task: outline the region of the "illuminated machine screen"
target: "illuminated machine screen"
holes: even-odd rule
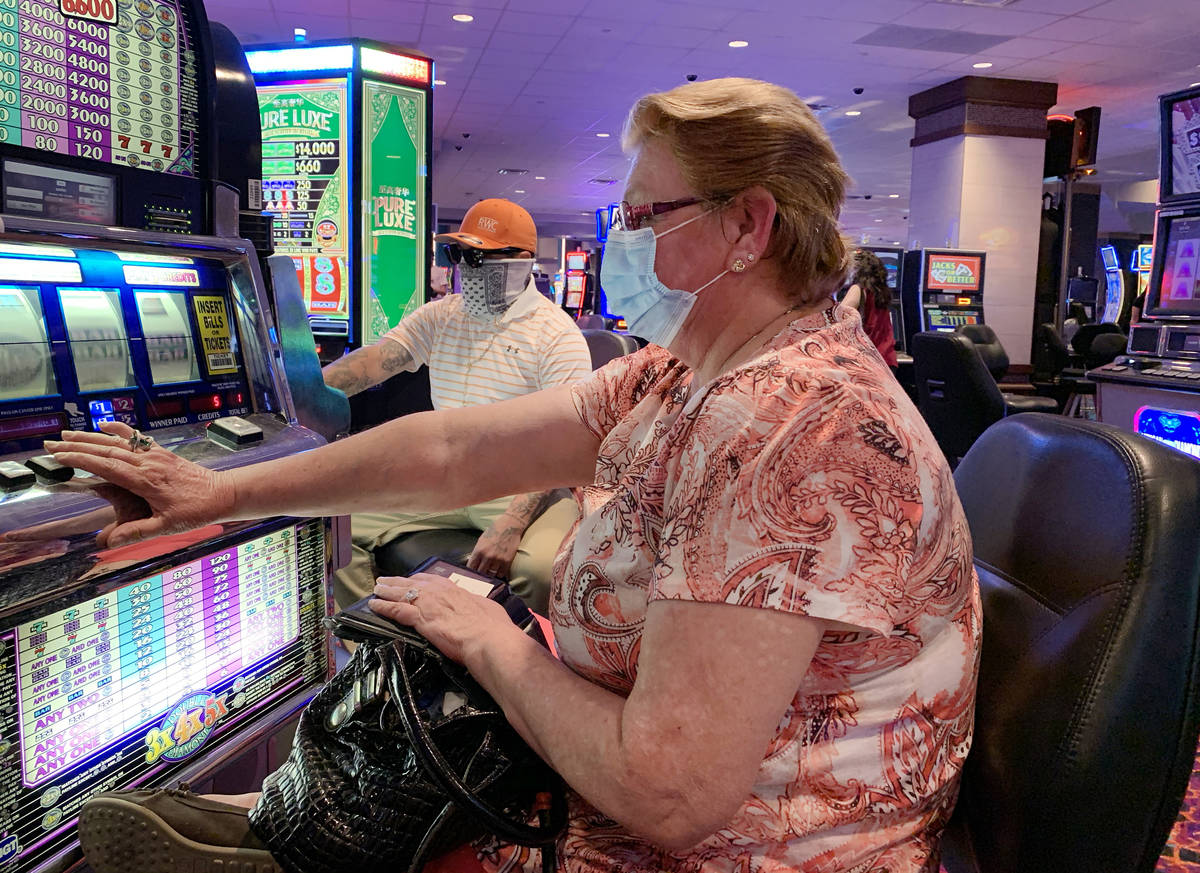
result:
[[[578,308],[582,307],[585,290],[585,276],[577,274],[568,274],[566,278],[566,288],[564,298],[564,305],[573,308]]]
[[[150,575],[96,584],[0,633],[0,722],[6,743],[20,742],[0,776],[5,805],[0,817],[0,849],[8,869],[20,873],[41,864],[75,839],[74,826],[80,805],[90,796],[112,787],[167,782],[198,752],[234,738],[260,711],[319,677],[324,663],[317,649],[324,645],[319,623],[324,614],[324,528],[319,521],[257,530],[214,551],[211,540]]]
[[[4,160],[3,212],[57,220],[77,221],[108,225],[116,223],[116,201],[115,178],[110,175],[48,167],[15,160]]]
[[[263,194],[265,211],[275,215],[274,238],[276,252],[293,256],[309,316],[319,317],[318,332],[349,334],[350,305],[348,284],[351,228],[348,182],[349,167],[347,82],[345,78],[258,86],[258,99],[263,141]]]
[[[424,273],[426,238],[426,168],[425,164],[427,96],[424,90],[364,79],[362,86],[362,113],[363,197],[369,204],[363,226],[362,279],[363,345],[372,344],[405,316],[424,303],[424,290],[429,279]],[[386,58],[415,63],[419,61],[376,52]],[[366,66],[368,49],[363,50],[363,61]]]
[[[930,328],[936,330],[953,330],[964,325],[981,323],[980,313],[976,310],[964,310],[960,309],[946,310],[935,308],[926,308],[925,311],[928,322]]]
[[[881,261],[886,271],[886,282],[889,288],[894,292],[898,291],[898,281],[900,270],[900,266],[903,252],[888,250],[873,250],[873,252]]]
[[[1195,413],[1144,406],[1138,410],[1134,418],[1134,432],[1138,433],[1195,457],[1200,458],[1200,417]]]
[[[1119,269],[1119,260],[1114,246],[1101,246],[1100,252],[1105,270],[1115,270]]]
[[[1200,96],[1187,96],[1171,102],[1166,110],[1170,118],[1170,146],[1169,189],[1162,192],[1163,197],[1200,193]]]
[[[4,4],[0,24],[0,141],[60,154],[192,177],[197,176],[196,162],[199,119],[199,71],[195,62],[196,40],[190,9],[173,0],[25,0]]]
[[[1135,250],[1131,269],[1135,272],[1151,272],[1153,264],[1153,253],[1154,249],[1152,244],[1140,244]]]
[[[0,285],[0,401],[33,398],[56,394],[57,388],[38,289],[34,287]]]
[[[1162,265],[1160,279],[1153,299],[1147,301],[1147,310],[1153,314],[1170,315],[1200,316],[1200,219],[1200,215],[1168,217],[1161,219],[1157,238],[1160,242]]]
[[[573,271],[582,271],[587,269],[587,254],[584,252],[569,252],[566,256],[567,269]]]
[[[947,290],[965,292],[978,292],[982,287],[982,259],[978,256],[970,256],[929,252],[927,256],[925,284],[926,290]]]

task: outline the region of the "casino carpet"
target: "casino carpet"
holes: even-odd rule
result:
[[[1182,808],[1163,852],[1156,867],[1156,873],[1200,873],[1200,753],[1198,753]]]

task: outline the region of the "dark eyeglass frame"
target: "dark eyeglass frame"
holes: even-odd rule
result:
[[[515,247],[487,250],[461,246],[455,243],[449,243],[442,246],[447,258],[455,265],[463,263],[472,268],[479,268],[487,259],[487,255],[515,255],[521,253],[522,249]]]
[[[618,230],[639,230],[646,219],[699,203],[707,202],[708,198],[696,197],[690,197],[667,201],[661,201],[632,205],[627,201],[620,202],[616,215],[619,223]]]

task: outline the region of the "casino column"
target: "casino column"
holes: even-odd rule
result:
[[[908,248],[944,247],[986,251],[985,321],[994,328],[1014,365],[1026,365],[1030,362],[1047,111],[1057,100],[1057,84],[975,76],[966,76],[911,96],[908,111],[914,122]]]

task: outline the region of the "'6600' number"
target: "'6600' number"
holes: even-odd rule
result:
[[[63,15],[112,24],[117,22],[116,3],[112,0],[60,0],[60,10]]]

